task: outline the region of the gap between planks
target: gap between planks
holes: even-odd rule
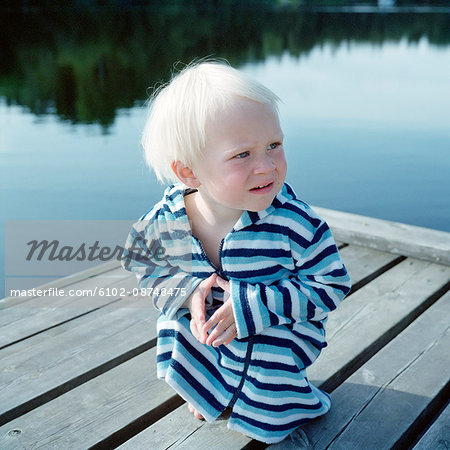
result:
[[[421,435],[417,439],[413,448],[413,450],[448,450],[450,447],[450,402],[447,401],[445,407],[440,410],[433,421],[427,429],[423,431]]]

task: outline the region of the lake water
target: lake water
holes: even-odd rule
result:
[[[11,220],[103,220],[133,220],[149,209],[161,196],[164,189],[144,165],[139,146],[140,134],[146,118],[146,88],[166,79],[173,63],[211,54],[229,59],[231,63],[266,85],[282,98],[281,121],[286,137],[285,145],[289,167],[287,180],[303,200],[314,205],[426,227],[450,231],[450,117],[448,111],[450,103],[450,14],[333,14],[279,9],[258,11],[250,17],[242,13],[234,19],[223,14],[225,25],[218,27],[216,15],[207,10],[176,9],[147,11],[144,19],[133,22],[137,13],[134,9],[129,17],[110,10],[110,23],[89,11],[83,21],[73,13],[35,13],[3,15],[10,24],[3,36],[8,61],[0,72],[0,224],[3,243],[5,223]],[[43,31],[44,26],[56,20],[62,30]],[[199,27],[187,27],[182,19],[188,13]],[[27,24],[25,35],[20,37],[16,27]]]

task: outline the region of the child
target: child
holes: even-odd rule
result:
[[[300,425],[327,412],[330,407],[330,396],[308,382],[305,369],[315,360],[326,343],[324,327],[328,312],[334,310],[350,289],[350,281],[327,224],[284,183],[287,169],[277,107],[278,97],[265,87],[225,64],[214,62],[202,62],[187,67],[154,95],[143,138],[146,159],[160,180],[169,179],[182,182],[167,188],[161,201],[134,225],[126,245],[124,267],[136,273],[140,286],[161,312],[158,323],[157,371],[189,404],[189,409],[199,418],[213,421],[227,408],[231,409],[228,427],[267,443],[279,442]]]

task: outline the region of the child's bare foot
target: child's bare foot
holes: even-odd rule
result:
[[[203,416],[190,404],[188,404],[189,411],[192,413],[193,413],[194,417],[195,417],[200,420],[205,420]]]

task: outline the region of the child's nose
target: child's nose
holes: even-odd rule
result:
[[[268,173],[272,172],[275,168],[276,164],[273,158],[267,155],[266,156],[259,158],[255,166],[255,173],[258,174]]]

